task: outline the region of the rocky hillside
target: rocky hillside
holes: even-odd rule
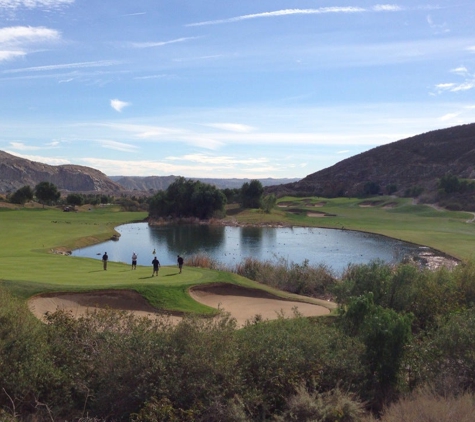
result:
[[[117,193],[125,190],[122,186],[110,180],[106,175],[99,171],[89,167],[74,165],[67,165],[53,166],[25,159],[0,151],[0,193],[12,192],[26,185],[33,187],[41,181],[47,181],[56,185],[60,190],[72,192],[92,192]]]
[[[364,194],[366,187],[370,184],[379,188],[377,193],[392,193],[402,196],[415,192],[436,195],[439,179],[449,172],[460,178],[467,179],[475,179],[475,124],[468,124],[430,132],[378,147],[339,162],[333,166],[309,175],[297,183],[292,183],[270,188],[266,191],[282,194],[305,194],[330,197],[339,196],[356,196]]]

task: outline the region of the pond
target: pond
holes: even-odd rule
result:
[[[204,225],[172,225],[151,227],[146,223],[134,223],[120,226],[115,229],[121,234],[119,241],[111,241],[73,251],[73,256],[101,259],[103,253],[107,251],[110,261],[130,263],[133,251],[138,255],[138,265],[151,265],[154,249],[161,265],[175,265],[178,253],[184,257],[202,253],[228,266],[233,266],[248,257],[252,257],[262,261],[266,260],[273,261],[283,258],[289,262],[302,263],[306,259],[312,267],[323,263],[339,275],[350,264],[365,264],[377,259],[392,263],[399,262],[406,254],[415,255],[426,248],[378,235],[346,230],[298,227],[275,228],[265,227],[239,227]]]

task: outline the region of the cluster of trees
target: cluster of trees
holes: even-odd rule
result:
[[[179,177],[164,191],[160,191],[149,200],[149,210],[150,216],[154,218],[161,217],[169,217],[180,218],[195,217],[201,219],[208,219],[217,215],[224,215],[225,212],[226,198],[222,191],[211,185],[189,179]]]
[[[30,186],[26,185],[20,188],[9,196],[8,199],[11,203],[22,205],[36,198],[41,203],[44,205],[49,205],[58,203],[62,203],[74,206],[80,206],[87,203],[93,205],[112,203],[114,202],[114,197],[106,194],[90,194],[74,193],[68,194],[65,198],[61,198],[61,194],[53,183],[44,181],[39,183],[32,189]],[[131,199],[137,201],[136,197]]]
[[[445,193],[449,194],[456,193],[463,193],[473,191],[475,191],[475,182],[470,180],[462,179],[458,178],[457,176],[450,173],[445,174],[439,181],[438,188]]]
[[[19,204],[23,205],[27,202],[32,200],[35,196],[42,205],[54,203],[59,200],[61,195],[56,186],[49,182],[44,181],[37,184],[34,189],[27,185],[19,189],[10,196],[9,199],[11,203]]]
[[[276,198],[273,194],[263,197],[264,189],[260,181],[254,179],[249,183],[244,183],[241,189],[228,189],[220,190],[212,185],[180,177],[164,191],[160,191],[153,196],[148,198],[144,196],[136,197],[128,197],[124,196],[117,198],[104,194],[93,194],[71,193],[61,200],[61,195],[56,186],[49,182],[40,182],[33,189],[29,186],[23,186],[8,197],[9,202],[22,205],[35,198],[44,205],[49,205],[60,202],[74,207],[86,204],[96,205],[116,202],[127,210],[132,211],[144,210],[148,206],[151,217],[166,217],[171,216],[176,218],[189,217],[195,217],[201,219],[208,219],[214,216],[225,216],[225,204],[234,202],[238,203],[244,208],[261,208],[268,213],[276,205]]]
[[[427,420],[450,421],[462,401],[470,416],[474,413],[475,364],[475,263],[462,264],[452,271],[442,269],[432,272],[405,263],[395,267],[378,262],[365,265],[351,266],[342,279],[334,281],[333,292],[342,309],[335,316],[313,319],[298,316],[269,322],[261,320],[258,315],[243,328],[237,329],[235,321],[225,314],[215,320],[187,318],[175,326],[165,318],[155,321],[134,318],[131,314],[106,310],[76,319],[62,310],[49,315],[46,325],[35,319],[23,302],[0,289],[0,419],[12,421],[29,420],[204,421],[297,421],[302,422],[371,421],[376,414],[383,422],[403,419],[391,417],[394,402],[412,392],[421,398],[421,386],[431,386],[430,397],[422,395],[421,403],[427,407],[428,398],[439,410],[444,402],[450,403],[450,415],[444,420],[441,414]],[[404,420],[422,420],[418,403],[411,399],[414,414],[406,416]]]

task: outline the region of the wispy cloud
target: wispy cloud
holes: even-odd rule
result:
[[[196,39],[201,37],[181,37],[183,38],[179,38],[171,40],[164,41],[148,42],[132,42],[128,43],[129,46],[135,48],[148,48],[159,47],[171,44],[180,43]]]
[[[202,154],[188,154],[181,156],[170,156],[165,158],[165,160],[172,161],[186,161],[196,163],[206,164],[221,165],[247,165],[252,166],[258,164],[268,163],[270,161],[266,158],[247,158],[239,159],[235,157],[227,156],[213,156]]]
[[[50,65],[33,67],[14,69],[6,70],[1,73],[8,74],[26,72],[34,72],[51,71],[69,69],[78,69],[98,67],[106,67],[113,66],[123,63],[115,60],[101,60],[103,61],[83,62],[71,63]]]
[[[55,30],[43,27],[36,27],[16,26],[14,27],[10,27],[0,28],[0,61],[12,60],[16,58],[25,56],[32,45],[36,45],[42,43],[49,43],[58,41],[61,37],[60,33]]]
[[[247,178],[269,177],[269,175],[276,171],[276,166],[266,162],[266,158],[256,163],[251,163],[249,166],[243,165],[249,162],[244,159],[239,159],[228,157],[197,156],[193,155],[179,157],[171,157],[164,160],[140,160],[136,161],[126,160],[114,160],[89,157],[82,159],[81,163],[100,170],[109,176],[118,175],[143,176],[179,174],[188,177],[202,177],[207,174],[220,174],[217,177],[229,178],[236,177],[236,169],[239,169],[240,177]]]
[[[394,5],[384,5],[377,5],[370,8],[354,7],[323,7],[315,9],[286,9],[274,11],[259,13],[238,16],[230,18],[198,22],[185,25],[190,27],[230,23],[253,19],[278,17],[294,15],[306,15],[329,14],[337,14],[360,13],[373,11],[376,12],[395,12],[403,10],[400,6]]]
[[[27,53],[24,51],[14,50],[16,51],[10,50],[11,51],[5,50],[0,50],[0,61],[3,61],[12,60],[16,58],[25,56]]]
[[[137,16],[144,15],[147,13],[145,12],[138,12],[134,13],[127,14],[121,15],[125,17],[132,16]]]
[[[436,34],[445,33],[449,33],[450,29],[448,28],[447,23],[436,23],[433,19],[431,15],[427,15],[427,21],[429,25],[434,31]]]
[[[311,9],[286,9],[268,12],[244,15],[225,19],[206,21],[188,24],[186,26],[190,27],[210,25],[236,22],[253,19],[287,16],[292,15],[307,15],[331,13],[360,13],[366,11],[366,9],[358,7],[323,7],[325,8]]]
[[[375,5],[372,9],[377,12],[381,11],[382,12],[396,12],[405,10],[401,6],[388,4],[380,4],[379,5]]]
[[[56,9],[72,4],[76,0],[0,0],[0,9],[14,10],[19,8],[23,8],[32,9],[39,8]]]
[[[72,163],[68,160],[63,158],[52,157],[48,156],[28,155],[19,153],[14,151],[6,150],[7,153],[23,158],[28,160],[47,164],[52,165],[59,165],[70,164]]]
[[[118,99],[112,99],[110,102],[111,107],[118,112],[122,112],[122,110],[126,107],[130,105],[130,103],[122,101]]]
[[[245,125],[243,124],[227,123],[214,123],[210,124],[205,124],[204,126],[210,127],[214,128],[231,132],[242,133],[247,133],[251,132],[255,130],[256,129],[251,126]]]
[[[441,121],[447,121],[452,120],[460,115],[458,114],[460,113],[449,113],[441,117],[440,118]]]
[[[446,92],[450,92],[455,93],[475,89],[475,74],[471,73],[465,66],[461,66],[451,70],[451,72],[465,79],[461,82],[456,82],[440,83],[435,86],[437,95]]]
[[[137,146],[130,144],[115,141],[111,140],[99,140],[97,141],[102,147],[106,148],[119,151],[126,152],[135,152],[140,149]]]
[[[19,151],[30,151],[37,150],[41,149],[41,148],[37,146],[31,146],[27,145],[23,144],[25,143],[12,141],[12,142],[9,143],[12,148]]]
[[[16,26],[14,27],[6,27],[0,29],[0,44],[2,45],[9,44],[7,45],[49,41],[60,39],[60,33],[55,30],[43,27]]]
[[[32,151],[50,149],[56,148],[61,143],[58,141],[54,141],[44,144],[44,146],[39,146],[27,145],[23,142],[11,141],[9,143],[11,147],[12,148],[19,151]]]

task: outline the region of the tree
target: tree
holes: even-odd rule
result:
[[[263,197],[261,203],[261,207],[266,213],[270,213],[273,208],[275,207],[277,199],[274,193]]]
[[[33,191],[30,187],[30,186],[26,185],[14,192],[10,198],[10,202],[15,204],[19,204],[23,205],[27,202],[33,199]]]
[[[67,204],[74,206],[79,206],[83,204],[84,203],[84,199],[82,195],[75,193],[71,193],[73,194],[69,194],[66,199]]]
[[[261,204],[261,200],[264,189],[260,181],[258,180],[253,180],[249,183],[243,183],[241,190],[241,200],[243,208],[259,208]]]
[[[377,400],[384,397],[396,385],[403,360],[405,347],[411,339],[411,326],[413,318],[413,314],[399,314],[393,310],[375,304],[372,292],[352,298],[346,309],[341,310],[342,317],[341,322],[344,330],[349,336],[353,335],[360,339],[367,348],[363,356],[363,361],[368,369],[368,378],[367,393],[371,392]]]
[[[39,183],[35,186],[34,192],[37,198],[43,205],[51,203],[57,201],[60,197],[60,193],[55,185],[49,182],[44,181]]]
[[[196,217],[200,219],[208,219],[217,213],[224,213],[226,202],[226,196],[214,186],[197,181],[189,180],[179,176],[165,191],[160,191],[149,200],[149,212],[152,217],[163,217],[172,216],[177,218],[188,217]]]
[[[369,182],[366,182],[363,188],[363,191],[365,195],[374,195],[379,194],[380,190],[380,186],[376,183],[372,181],[367,181]]]

